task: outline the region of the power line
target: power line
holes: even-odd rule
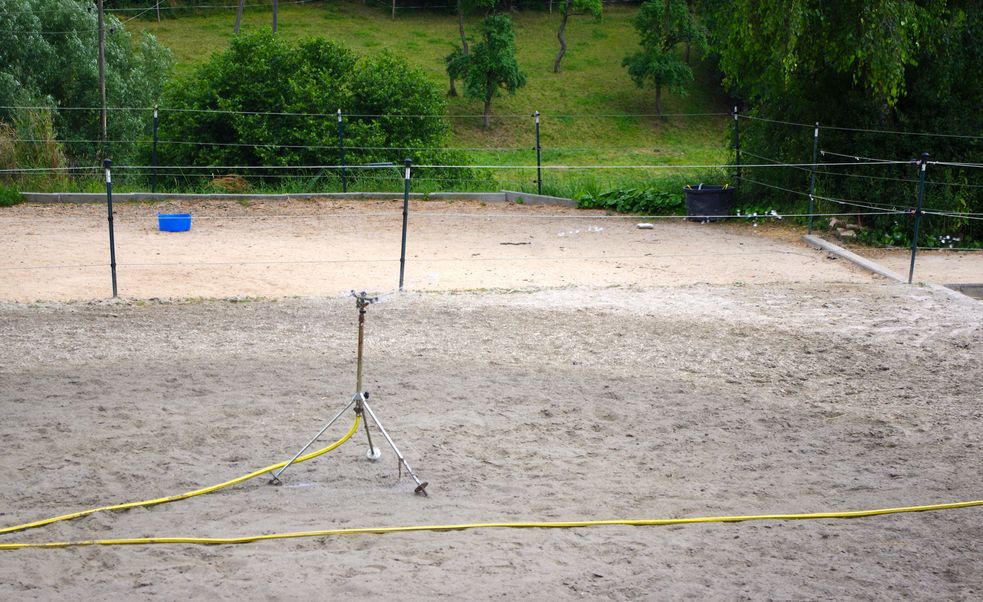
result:
[[[976,221],[983,220],[983,214],[975,213],[961,213],[947,212],[923,210],[923,213],[932,215],[962,219],[972,220]]]
[[[413,166],[414,169],[453,169],[544,170],[567,171],[602,170],[648,170],[703,169],[730,169],[738,166],[731,164],[661,165],[475,165],[455,165],[422,164]],[[210,171],[283,170],[302,170],[397,169],[402,167],[397,163],[339,165],[320,164],[312,165],[208,165],[204,166],[192,165],[127,165],[115,166],[113,170],[170,170]],[[26,168],[0,169],[0,173],[22,173],[70,170],[101,169],[97,166],[89,167],[57,168]],[[811,164],[744,164],[740,168],[777,168],[811,166]],[[854,163],[825,163],[829,166],[858,165]],[[880,162],[873,165],[884,165]]]
[[[891,130],[858,128],[822,125],[818,125],[819,129],[865,133],[871,133],[891,135],[932,137],[979,140],[983,140],[983,136],[973,135],[952,134],[925,132],[915,132]],[[791,126],[812,129],[818,126],[814,123],[809,124],[771,119],[748,115],[739,115],[737,116],[744,119]]]
[[[222,109],[202,109],[170,108],[157,105],[158,112],[251,115],[284,116],[293,116],[337,118],[337,112],[326,113],[320,112],[256,111],[238,111]],[[343,117],[352,118],[433,118],[437,117],[456,118],[485,118],[482,114],[377,114],[342,113]],[[540,112],[540,118],[643,118],[661,116],[656,114],[631,114],[627,113],[605,114],[601,113],[565,114],[553,114]],[[678,113],[660,115],[667,117],[725,116],[729,113]],[[496,118],[511,118],[532,119],[532,113],[497,113]],[[154,107],[108,107],[109,110],[153,112]],[[0,109],[48,109],[52,107],[36,106],[0,106]],[[57,107],[58,110],[100,110],[100,107]]]
[[[422,263],[470,262],[502,262],[525,261],[560,262],[573,261],[598,261],[603,262],[642,259],[650,259],[654,260],[672,258],[695,257],[732,257],[774,255],[794,255],[807,256],[807,254],[795,251],[777,251],[713,253],[678,253],[660,254],[593,256],[576,255],[539,257],[535,256],[503,257],[451,257],[447,258],[433,257],[416,259]],[[117,263],[119,268],[199,267],[273,265],[304,265],[362,263],[387,263],[398,262],[400,258],[378,258],[374,259],[354,258],[350,259],[226,261],[208,262],[170,262],[148,263]],[[107,264],[87,264],[71,265],[56,264],[33,266],[0,266],[0,271],[12,271],[46,269],[70,269],[103,267]]]
[[[938,165],[958,167],[973,168],[983,168],[983,164],[977,163],[968,163],[950,162],[934,161],[930,161],[927,163]]]
[[[912,184],[916,184],[920,180],[913,178],[896,178],[892,177],[850,173],[825,170],[817,170],[817,174],[839,177],[858,178],[881,181],[889,181]],[[932,180],[925,180],[927,185],[947,186],[965,188],[983,188],[983,185],[965,183],[959,182]]]
[[[901,160],[894,160],[875,158],[857,155],[839,153],[822,149],[819,151],[822,156],[829,155],[842,158],[851,158],[858,162],[876,163],[895,164],[901,163],[914,164],[919,163],[919,160],[912,159],[907,161]]]
[[[167,10],[190,11],[220,9],[238,9],[238,5],[197,5],[193,6],[162,6],[159,10]],[[247,9],[256,8],[272,8],[272,2],[260,3],[252,3],[244,4],[243,7]],[[316,0],[293,0],[295,1],[280,2],[279,6],[310,4]],[[109,10],[114,13],[119,12],[133,12],[143,10],[142,8],[117,8]]]
[[[800,165],[788,165],[781,161],[771,158],[759,155],[742,149],[740,154],[753,157],[765,161],[769,161],[773,163],[777,166],[785,166],[807,172],[811,173],[812,163],[807,167]]]
[[[883,215],[894,214],[898,215],[909,214],[908,210],[888,205],[871,202],[864,202],[818,195],[813,195],[813,199],[835,203],[841,205],[853,206],[876,211],[880,211]]]
[[[263,142],[250,143],[242,142],[216,142],[185,140],[157,140],[158,145],[174,145],[228,147],[262,147],[296,149],[336,149],[343,148],[347,150],[407,150],[438,151],[442,150],[480,152],[532,152],[535,148],[530,146],[496,147],[423,146],[367,146],[328,144],[302,144]],[[542,146],[543,155],[553,153],[615,151],[657,152],[659,150],[646,146],[602,146],[588,147]],[[106,140],[107,144],[148,144],[152,141],[146,139]],[[66,144],[82,144],[101,143],[101,140],[78,139],[61,139],[56,141]],[[50,139],[11,138],[10,141],[29,143],[48,143]],[[742,150],[742,154],[751,154]]]

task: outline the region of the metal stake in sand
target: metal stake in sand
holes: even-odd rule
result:
[[[107,199],[108,222],[110,255],[110,260],[112,283],[112,295],[114,299],[118,296],[117,281],[117,269],[115,249],[114,224],[112,193],[111,167],[112,162],[108,159],[104,160],[105,179]]]
[[[409,157],[404,160],[405,168],[403,209],[402,220],[402,237],[400,259],[399,282],[399,290],[403,292],[406,250],[408,215],[408,207],[412,161]]]
[[[910,266],[908,278],[908,284],[912,283],[917,251],[917,244],[919,233],[919,229],[922,213],[922,204],[924,196],[925,186],[925,177],[929,154],[926,152],[922,152],[921,159],[918,163],[920,175],[919,176],[917,204],[917,208],[913,211],[914,221],[913,232],[911,242],[911,253]]]
[[[422,482],[414,472],[368,403],[369,393],[363,390],[363,360],[365,315],[367,306],[378,301],[378,297],[369,297],[366,292],[356,293],[352,291],[351,295],[355,298],[359,314],[358,323],[356,378],[356,391],[349,403],[339,412],[299,451],[281,468],[272,475],[271,484],[280,484],[280,475],[290,466],[332,425],[352,406],[356,414],[363,417],[369,448],[365,456],[370,460],[375,461],[381,457],[381,451],[373,445],[368,422],[369,417],[382,434],[398,458],[397,467],[400,476],[404,467],[417,484],[414,491],[424,496],[428,495],[426,491],[427,482]]]

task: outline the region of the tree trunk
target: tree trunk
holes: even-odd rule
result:
[[[236,13],[236,18],[234,28],[234,32],[237,36],[239,34],[240,28],[244,7],[245,0],[239,0]]]
[[[458,2],[458,18],[459,34],[460,34],[463,52],[466,57],[469,53],[469,49],[465,32],[463,8],[460,0]]]
[[[656,111],[659,116],[662,116],[662,105],[661,101],[662,93],[662,88],[661,84],[656,84]]]
[[[671,15],[670,6],[671,0],[664,0],[664,25],[662,35],[664,44],[668,40],[670,33]]]
[[[486,87],[486,93],[485,97],[483,119],[485,129],[489,129],[490,127],[491,104],[494,93],[494,84],[489,83]]]
[[[572,0],[566,0],[560,26],[557,33],[557,37],[560,45],[560,49],[554,61],[553,70],[554,73],[560,73],[560,67],[561,61],[565,54],[567,47],[563,35],[568,19],[572,4]]]
[[[278,0],[272,0],[272,30],[275,34],[277,32],[278,20]]]
[[[447,95],[451,97],[455,97],[458,95],[456,90],[455,83],[455,79],[452,77],[449,78],[450,82],[449,89]]]

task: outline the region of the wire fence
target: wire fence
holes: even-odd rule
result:
[[[983,136],[954,133],[907,131],[820,125],[764,118],[754,115],[737,115],[736,110],[733,131],[735,153],[787,167],[766,172],[736,173],[744,196],[773,199],[777,193],[791,204],[806,207],[809,213],[854,209],[884,211],[880,216],[849,215],[821,224],[808,219],[808,228],[827,227],[876,246],[912,248],[912,257],[922,247],[973,250],[983,247],[983,224],[978,213],[983,204],[983,175],[978,161],[983,155]],[[772,148],[777,157],[763,157],[741,148],[742,138],[748,140],[755,151],[761,148]],[[810,166],[795,164],[794,158],[809,160]],[[848,220],[857,230],[842,231]]]
[[[660,118],[733,120],[732,162],[691,162],[664,159],[653,146],[547,146],[549,127],[571,120],[648,119],[654,115],[502,114],[496,118],[527,124],[530,143],[507,146],[400,146],[366,145],[344,138],[344,124],[357,120],[480,119],[482,115],[349,115],[342,112],[308,113],[169,109],[162,107],[110,107],[109,111],[152,113],[152,131],[136,139],[106,141],[84,138],[60,141],[69,145],[98,145],[109,153],[118,147],[142,148],[134,157],[151,159],[112,166],[7,167],[0,169],[0,180],[50,178],[96,193],[105,185],[107,202],[111,206],[110,170],[118,190],[211,190],[215,192],[247,192],[257,186],[289,193],[366,192],[403,192],[407,203],[411,185],[414,192],[483,192],[504,187],[521,193],[554,194],[584,189],[587,181],[596,189],[667,180],[681,193],[684,183],[695,183],[712,178],[729,178],[741,199],[743,211],[701,215],[708,220],[801,220],[809,227],[839,227],[851,220],[861,228],[871,219],[894,223],[888,239],[874,242],[911,248],[911,282],[917,251],[926,246],[956,248],[970,247],[964,237],[941,235],[927,242],[918,233],[928,219],[944,224],[936,232],[956,224],[961,232],[979,232],[983,214],[970,210],[983,189],[983,164],[975,156],[934,159],[925,153],[911,157],[884,157],[853,151],[841,137],[824,134],[830,132],[864,135],[911,137],[915,146],[924,140],[949,139],[949,135],[832,127],[771,120],[735,112],[664,115]],[[158,116],[168,113],[215,113],[237,116],[260,115],[276,119],[313,117],[339,124],[338,144],[312,144],[287,139],[218,141],[159,138]],[[323,162],[175,164],[157,160],[159,149],[168,146],[262,149],[270,153],[300,149],[316,152]],[[755,122],[790,128],[801,158],[790,162],[786,151],[777,157],[742,148],[742,136],[752,135]],[[688,214],[656,215],[602,216],[606,219],[670,220],[692,218]],[[42,270],[96,267],[92,264],[3,267],[7,270]],[[635,162],[595,162],[604,151],[612,151]],[[781,212],[756,203],[756,198],[784,198]],[[11,140],[15,144],[38,145],[49,143],[48,139],[24,137]],[[425,160],[447,150],[460,153],[440,162]],[[354,162],[372,152],[390,160]],[[525,261],[524,257],[482,258],[474,261]],[[323,260],[277,260],[274,264],[317,263]],[[127,268],[172,265],[166,263],[128,263]],[[983,137],[955,134],[950,137],[974,143]],[[63,107],[63,111],[101,111],[99,107]],[[45,109],[41,107],[4,106],[0,109]],[[394,259],[362,259],[356,261],[387,262]],[[841,182],[860,182],[861,186],[842,186]],[[294,219],[288,215],[274,215],[270,219]],[[509,219],[507,214],[481,218]],[[111,238],[113,212],[109,210]],[[414,215],[427,219],[426,211]],[[841,230],[846,236],[857,230]],[[459,219],[478,218],[462,214]],[[197,219],[215,219],[200,214]]]

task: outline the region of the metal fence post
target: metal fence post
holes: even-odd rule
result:
[[[536,144],[535,148],[536,152],[537,170],[537,194],[542,195],[541,155],[540,121],[540,113],[536,111],[532,114],[535,119],[535,134]]]
[[[151,167],[152,171],[151,176],[151,192],[156,193],[157,169],[157,156],[158,134],[158,105],[155,104],[153,108],[153,137],[151,157]]]
[[[738,107],[734,105],[733,109],[735,148],[735,181],[739,182],[741,178],[741,167],[740,144],[740,137],[739,120]]]
[[[912,283],[916,257],[920,223],[921,219],[925,185],[926,171],[929,153],[923,152],[919,161],[920,171],[918,187],[917,206],[914,212],[914,222],[911,246],[911,259],[908,280],[908,284]]]
[[[110,252],[112,283],[112,293],[113,299],[117,297],[117,268],[115,251],[114,228],[111,173],[111,159],[105,159],[103,163],[105,172],[105,178],[107,201]]]
[[[337,111],[338,132],[339,160],[341,168],[341,177],[343,189],[343,192],[347,192],[347,182],[345,160],[344,135],[344,128],[342,112],[340,108]]]
[[[406,158],[404,161],[405,166],[404,185],[403,213],[402,220],[402,236],[400,260],[399,283],[399,290],[403,292],[406,249],[408,218],[408,207],[411,173],[411,166],[412,162],[410,158]]]
[[[817,159],[819,132],[819,122],[816,122],[814,132],[814,139],[809,193],[808,228],[808,233],[811,234],[813,229],[814,197],[817,166]]]

